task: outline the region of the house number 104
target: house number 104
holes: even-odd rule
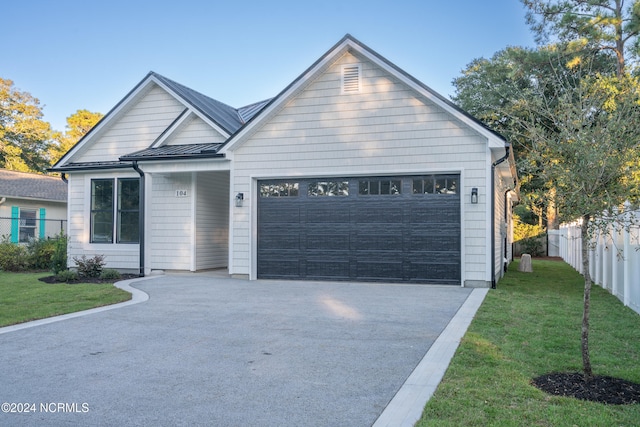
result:
[[[188,197],[188,193],[187,190],[176,190],[176,197]]]

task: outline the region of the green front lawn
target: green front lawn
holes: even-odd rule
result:
[[[508,273],[498,284],[497,289],[490,291],[463,339],[441,384],[426,406],[418,426],[640,426],[640,404],[628,405],[608,405],[549,395],[529,384],[532,378],[551,372],[581,372],[580,332],[582,312],[583,278],[564,262],[533,260],[533,273],[517,272],[518,261],[512,263]],[[612,376],[640,383],[640,316],[600,287],[594,285],[592,293],[590,349],[594,374]]]
[[[131,294],[115,287],[111,284],[49,284],[39,281],[40,278],[51,274],[49,273],[13,273],[0,271],[0,327],[93,308],[125,301],[131,299]]]

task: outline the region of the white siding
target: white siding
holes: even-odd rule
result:
[[[196,270],[226,267],[228,262],[228,236],[229,214],[229,172],[212,172],[210,173],[200,173],[196,175]]]
[[[488,196],[486,169],[487,140],[453,118],[444,111],[401,84],[393,77],[369,62],[362,62],[362,91],[358,94],[341,94],[341,64],[360,62],[353,55],[346,54],[283,108],[268,122],[237,147],[233,154],[233,194],[242,191],[245,195],[245,208],[234,208],[232,260],[232,274],[252,274],[250,251],[253,239],[250,212],[255,212],[252,206],[256,196],[251,193],[255,179],[264,177],[390,174],[412,174],[440,172],[457,172],[462,174],[462,207],[466,228],[463,232],[463,280],[486,280],[486,232],[488,224],[486,202]],[[470,205],[468,196],[473,186],[479,189],[480,204]]]
[[[495,249],[494,256],[495,276],[497,282],[504,274],[504,265],[505,259],[509,260],[511,256],[511,228],[509,219],[512,213],[510,203],[510,198],[508,194],[505,198],[505,193],[510,189],[505,181],[501,179],[497,170],[495,172],[495,210],[494,227]]]
[[[139,176],[134,172],[130,173],[120,172],[119,174],[113,173],[85,174],[75,173],[69,176],[68,192],[69,196],[68,210],[69,216],[68,233],[69,237],[68,246],[68,267],[75,267],[74,257],[79,257],[83,255],[90,257],[101,255],[105,256],[106,263],[105,268],[112,268],[125,271],[139,271],[139,244],[94,244],[90,243],[90,213],[91,179],[125,177],[134,178]]]
[[[82,149],[84,150],[73,158],[73,162],[95,162],[116,161],[120,156],[150,147],[153,142],[179,115],[185,107],[160,87],[154,86],[143,98],[118,118],[111,125],[98,139],[91,141],[91,145]]]
[[[166,145],[202,144],[203,143],[222,143],[227,139],[198,117],[195,117],[191,119],[173,135],[167,140]]]
[[[193,202],[195,195],[193,190],[191,173],[181,173],[179,174],[151,174],[151,194],[148,194],[150,212],[146,213],[149,221],[147,225],[149,239],[146,249],[149,253],[150,269],[171,270],[192,270],[193,250]],[[177,197],[176,190],[187,190],[187,197]]]

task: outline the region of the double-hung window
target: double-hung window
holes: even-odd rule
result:
[[[27,242],[31,239],[35,239],[36,223],[36,209],[22,209],[21,207],[20,211],[19,230],[19,242]]]
[[[139,192],[140,180],[136,178],[119,178],[117,179],[95,179],[91,181],[91,243],[114,243],[114,235],[116,243],[139,243]]]

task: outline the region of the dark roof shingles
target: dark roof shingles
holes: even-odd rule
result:
[[[11,197],[59,201],[67,201],[67,184],[61,178],[35,174],[12,171],[0,169],[0,197]]]

